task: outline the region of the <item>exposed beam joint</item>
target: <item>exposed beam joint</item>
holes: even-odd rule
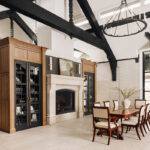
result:
[[[108,60],[109,60],[112,73],[112,80],[116,80],[116,73],[117,65],[117,61],[107,41],[102,31],[102,30],[99,29],[99,25],[97,20],[87,0],[77,0],[81,8],[89,22],[92,28],[92,29],[96,36],[102,40],[103,40],[103,41],[106,45],[105,49],[104,50],[106,53]]]
[[[79,39],[93,45],[101,49],[105,49],[106,48],[106,44],[101,40],[93,36],[87,32],[71,24],[67,21],[50,12],[34,3],[28,1],[22,0],[0,0],[0,4],[4,6],[12,9],[13,10],[23,14],[29,17],[47,25],[60,31]]]
[[[14,35],[13,30],[13,20],[17,23],[24,32],[28,35],[31,40],[33,40],[36,45],[37,45],[37,37],[36,35],[29,27],[17,13],[11,10],[5,10],[7,11],[0,12],[0,20],[1,20],[5,19],[10,18],[11,24],[11,32],[12,30],[11,35],[12,36]]]
[[[28,35],[31,40],[33,40],[36,45],[37,45],[38,40],[37,42],[37,36],[36,35],[29,27],[23,20],[15,11],[13,14],[13,18],[16,23],[21,27],[24,32]]]
[[[10,10],[8,10],[0,12],[0,20],[6,19],[9,18],[10,14],[11,14]]]

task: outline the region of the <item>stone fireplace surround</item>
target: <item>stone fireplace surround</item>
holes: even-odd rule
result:
[[[79,118],[83,117],[82,99],[83,89],[83,87],[84,79],[80,77],[76,77],[66,76],[58,75],[50,74],[52,75],[47,75],[47,123],[50,125],[54,124],[54,123],[63,121],[75,118]],[[64,114],[56,115],[56,91],[61,89],[67,89],[75,91],[75,112],[66,113]]]

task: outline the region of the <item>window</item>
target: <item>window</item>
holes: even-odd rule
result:
[[[143,98],[147,100],[150,100],[150,52],[144,52],[143,57]]]

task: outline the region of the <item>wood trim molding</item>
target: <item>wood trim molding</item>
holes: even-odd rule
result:
[[[38,64],[42,64],[42,90],[43,110],[43,115],[42,113],[43,120],[42,125],[46,125],[46,55],[45,55],[47,48],[41,47],[35,45],[20,41],[16,39],[8,37],[4,39],[0,40],[0,90],[0,130],[10,133],[14,133],[16,132],[15,125],[15,93],[14,88],[15,84],[14,75],[15,77],[14,68],[14,61],[17,60],[23,61],[36,63]],[[30,61],[28,57],[25,59],[23,58],[21,53],[18,53],[17,57],[16,59],[15,52],[15,47],[19,47],[20,50],[25,51],[26,51],[27,55],[29,51],[33,53],[32,57],[37,56],[36,60],[30,57]],[[36,55],[38,52],[38,56]]]
[[[95,94],[94,92],[95,96],[95,103],[97,100],[97,63],[89,61],[90,60],[81,59],[82,63],[82,77],[84,77],[84,74],[85,72],[94,73],[94,74],[95,79],[94,77],[95,84],[94,82],[95,86]],[[84,90],[83,92],[83,113],[84,111]]]
[[[42,56],[42,83],[43,89],[42,87],[43,97],[43,126],[47,124],[46,121],[46,56],[45,55],[47,48],[42,47],[41,50],[42,48],[41,58]]]

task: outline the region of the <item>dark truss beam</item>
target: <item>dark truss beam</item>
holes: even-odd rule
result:
[[[117,79],[115,75],[117,63],[112,51],[109,54],[107,43],[102,40],[75,26],[63,19],[52,13],[30,1],[20,0],[0,0],[0,4],[13,10],[23,14],[29,17],[45,24],[49,26],[67,34],[70,36],[74,37],[86,42],[99,48],[104,50],[110,62],[112,71],[114,72],[113,75],[113,80]]]
[[[103,50],[106,52],[108,60],[109,60],[112,73],[112,80],[115,81],[116,79],[116,73],[117,65],[117,61],[107,41],[102,31],[102,30],[99,29],[99,25],[96,18],[95,17],[95,16],[87,0],[77,0],[79,4],[87,19],[88,19],[93,31],[97,37],[104,41],[105,45],[106,43],[106,48]]]
[[[7,10],[6,11],[0,12],[0,20],[6,19],[10,17],[11,12]]]
[[[149,39],[147,40],[150,40],[150,33],[149,32],[145,32],[145,36]]]
[[[5,19],[10,18],[11,22],[11,25],[13,25],[12,21],[14,20],[21,28],[29,37],[32,41],[33,40],[36,45],[37,45],[37,36],[36,35],[29,27],[22,19],[17,13],[11,10],[7,10],[7,11],[0,12],[0,20],[1,20]]]
[[[29,17],[45,24],[49,26],[67,34],[70,36],[71,35],[74,37],[86,42],[97,47],[101,49],[105,49],[106,48],[106,44],[101,40],[100,39],[93,36],[87,32],[71,24],[65,20],[52,13],[41,7],[37,5],[36,4],[29,1],[21,0],[0,0],[0,4],[4,6],[12,9],[13,10],[23,14]]]
[[[37,45],[38,40],[37,42],[37,36],[36,35],[24,21],[16,12],[13,12],[13,19],[22,29],[29,37],[32,41],[33,40],[36,45]]]

